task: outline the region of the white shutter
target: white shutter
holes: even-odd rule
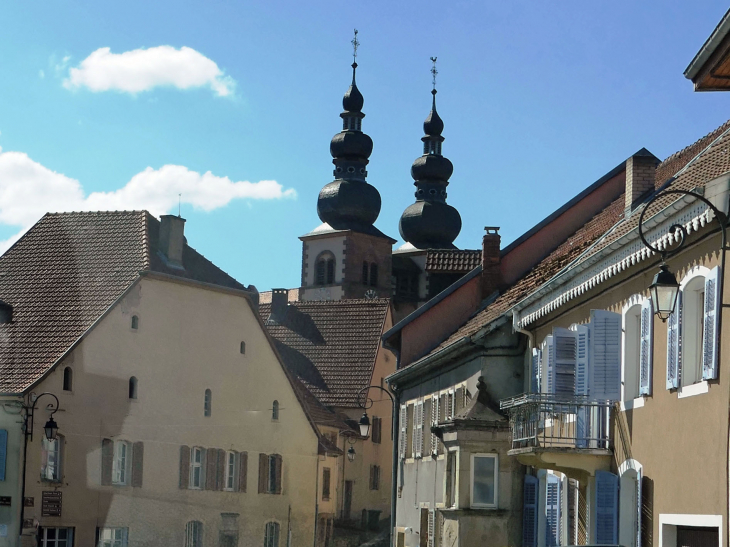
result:
[[[418,415],[418,404],[417,402],[413,405],[412,416],[412,429],[411,434],[412,436],[411,457],[414,458],[417,456],[418,450],[418,422],[419,424]]]
[[[541,375],[542,382],[541,389],[541,393],[553,394],[553,386],[552,373],[554,356],[553,355],[553,339],[552,335],[548,335],[543,343],[541,351],[542,352]]]
[[[576,332],[561,328],[553,328],[553,332],[552,336],[553,340],[552,349],[553,356],[552,365],[552,385],[553,389],[552,393],[558,396],[571,397],[575,394],[576,345]]]
[[[606,471],[597,471],[595,477],[596,494],[595,496],[596,518],[596,544],[616,545],[618,541],[618,476]]]
[[[575,330],[576,336],[576,354],[575,377],[575,395],[589,395],[588,385],[589,365],[589,352],[590,328],[584,325],[578,325]]]
[[[702,346],[702,359],[703,371],[702,376],[703,380],[713,379],[717,379],[717,351],[718,321],[722,304],[720,300],[721,296],[719,293],[719,267],[713,268],[705,279],[704,324]]]
[[[615,401],[620,400],[621,396],[621,315],[605,310],[591,310],[591,318],[590,325],[591,329],[590,340],[589,395],[592,400],[606,400]]]
[[[540,393],[540,370],[542,358],[542,351],[538,348],[532,348],[531,375],[530,393]]]
[[[675,311],[669,317],[667,323],[667,360],[666,389],[679,388],[679,378],[681,371],[681,324],[683,292],[679,291],[677,298]]]
[[[435,525],[435,511],[433,510],[429,510],[428,517],[428,547],[434,547]]]
[[[423,452],[424,426],[424,412],[423,402],[421,399],[416,406],[417,413],[418,417],[417,424],[417,439],[418,443],[416,447],[416,457],[422,457]]]
[[[406,455],[407,437],[408,433],[407,422],[407,409],[406,405],[401,405],[400,412],[400,426],[399,449],[400,459],[405,459]]]
[[[641,395],[651,395],[651,389],[652,370],[653,350],[653,323],[654,319],[652,301],[647,297],[642,303],[641,309],[640,326],[640,352],[639,361],[640,389],[639,391]]]
[[[432,394],[431,415],[431,426],[438,426],[439,408],[439,398],[438,394]],[[438,454],[438,447],[439,439],[435,434],[431,433],[431,450],[433,455]]]
[[[546,478],[546,524],[545,531],[546,535],[545,542],[546,547],[554,547],[560,545],[561,498],[560,493],[561,481],[556,475],[549,473]]]

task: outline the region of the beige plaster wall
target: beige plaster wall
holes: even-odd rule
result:
[[[317,455],[317,439],[252,309],[242,296],[173,282],[144,278],[90,333],[60,367],[34,388],[36,392],[51,391],[59,396],[61,408],[55,417],[65,441],[62,483],[56,484],[40,482],[40,434],[28,446],[27,496],[34,497],[35,507],[27,509],[26,518],[34,518],[43,526],[75,526],[77,546],[93,545],[96,526],[129,526],[130,546],[184,545],[185,523],[193,519],[204,522],[205,545],[217,545],[223,513],[238,513],[239,545],[261,545],[267,520],[280,522],[282,546],[291,525],[293,546],[313,544]],[[247,493],[185,490],[178,488],[180,445],[220,448],[248,452]],[[143,487],[100,486],[102,438],[144,442]],[[283,456],[282,495],[257,494],[259,453],[277,453]],[[63,494],[62,517],[41,517],[41,491],[60,490]],[[72,366],[74,373],[73,392],[62,391],[63,366]],[[128,378],[133,375],[139,379],[138,399],[128,399]],[[205,388],[212,389],[212,416],[204,417],[203,409]],[[42,411],[36,414],[36,431],[41,431],[48,414]],[[271,410],[274,399],[280,403],[280,420],[272,421]],[[131,315],[139,315],[139,330],[130,329]],[[240,341],[246,341],[246,355],[239,353]]]

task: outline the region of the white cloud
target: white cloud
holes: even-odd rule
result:
[[[8,239],[0,242],[0,255],[46,212],[147,209],[155,216],[177,210],[179,193],[182,203],[207,212],[226,206],[234,199],[263,200],[297,198],[295,189],[284,189],[282,185],[272,179],[257,182],[241,181],[232,181],[227,177],[220,177],[208,172],[201,174],[179,165],[165,165],[159,169],[147,168],[134,176],[119,190],[108,192],[93,192],[86,195],[79,181],[49,169],[20,152],[3,152],[0,147],[0,224],[20,228],[20,232]]]
[[[40,69],[42,70],[39,70],[39,76],[41,79],[45,78],[45,74],[44,70]]]
[[[100,48],[93,52],[76,67],[69,68],[68,77],[62,83],[67,89],[87,88],[94,92],[114,90],[134,94],[152,89],[158,86],[172,86],[182,89],[209,86],[217,96],[227,96],[232,94],[235,87],[235,81],[221,71],[215,62],[190,47],[175,48],[170,46],[159,46],[147,49],[137,49],[117,54],[111,52],[109,47]]]

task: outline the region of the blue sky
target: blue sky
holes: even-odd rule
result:
[[[448,201],[460,211],[464,225],[456,244],[462,248],[479,248],[484,225],[500,225],[504,246],[643,146],[662,158],[694,142],[729,118],[730,94],[694,92],[682,72],[728,8],[722,1],[506,2],[239,2],[221,1],[29,2],[5,0],[0,7],[0,240],[8,241],[48,209],[136,207],[175,212],[179,190],[189,243],[242,282],[264,289],[298,286],[302,244],[297,238],[319,224],[315,202],[320,188],[333,179],[329,141],[340,128],[341,99],[350,81],[352,28],[359,29],[358,84],[365,98],[363,129],[375,142],[367,179],[379,189],[383,203],[377,227],[397,239],[400,213],[414,200],[410,165],[421,152],[422,123],[430,108],[430,56],[438,56],[439,111],[445,123],[444,154],[455,164]]]

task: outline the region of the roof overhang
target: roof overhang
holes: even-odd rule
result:
[[[694,83],[695,91],[721,91],[730,90],[730,10],[728,10],[719,23],[685,70],[684,75]]]

